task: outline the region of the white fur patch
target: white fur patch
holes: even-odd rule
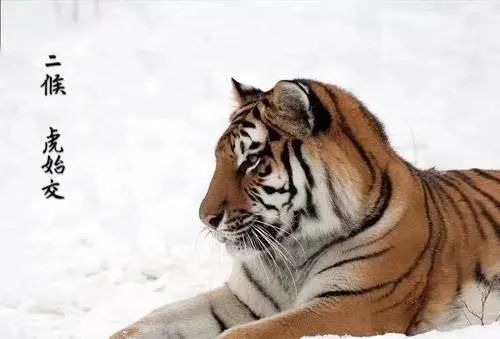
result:
[[[471,325],[485,325],[500,320],[500,290],[490,290],[488,294],[488,287],[484,285],[472,282],[464,286],[463,290],[460,296],[454,301],[449,310],[438,317],[434,321],[430,321],[437,329],[446,330],[461,328]]]

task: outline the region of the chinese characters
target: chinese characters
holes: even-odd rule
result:
[[[64,78],[62,78],[60,74],[50,75],[51,74],[46,74],[45,78],[41,86],[44,90],[44,95],[47,96],[57,95],[61,94],[62,95],[66,95],[66,91],[63,82]],[[55,55],[49,55],[49,59],[54,61],[52,61],[44,64],[47,68],[52,67],[57,67],[61,66],[61,62],[55,61],[56,57]]]
[[[45,160],[41,167],[44,173],[50,175],[50,183],[42,188],[43,193],[46,199],[66,199],[62,195],[58,193],[60,184],[53,177],[61,175],[65,172],[66,167],[62,158],[62,154],[64,150],[62,146],[58,144],[58,140],[61,136],[57,129],[49,126],[49,134],[46,138],[43,153]],[[60,74],[46,74],[45,79],[40,87],[43,88],[45,96],[60,95],[66,95],[66,91],[63,82],[64,78],[61,77]],[[49,55],[49,62],[45,63],[46,68],[61,66],[61,62],[57,61],[55,55]]]
[[[58,140],[60,136],[57,129],[50,127],[50,134],[46,138],[43,154],[46,155],[46,161],[41,167],[45,174],[51,174],[50,183],[42,188],[45,198],[65,199],[64,197],[57,193],[59,189],[59,183],[53,180],[52,175],[60,175],[64,173],[65,169],[64,161],[61,156],[64,151],[63,147],[58,144]]]

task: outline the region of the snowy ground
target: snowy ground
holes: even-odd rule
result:
[[[500,167],[497,131],[500,121],[498,94],[500,74],[500,3],[435,1],[306,3],[278,1],[258,4],[223,2],[102,2],[97,11],[93,1],[79,4],[77,21],[73,19],[71,3],[40,1],[2,1],[2,48],[0,60],[0,338],[102,338],[158,306],[221,284],[231,264],[217,245],[200,236],[197,209],[213,169],[213,148],[231,109],[229,77],[268,89],[279,79],[306,77],[337,83],[357,93],[386,124],[395,148],[419,166],[445,168]],[[46,201],[40,190],[49,180],[42,172],[42,147],[50,125],[60,130],[67,171],[60,179],[65,201]],[[65,97],[44,98],[40,89],[48,54],[57,54],[69,94]]]
[[[484,326],[472,326],[459,330],[450,331],[446,332],[432,331],[410,338],[421,339],[466,339],[475,338],[480,335],[482,339],[498,339],[500,332],[500,323],[495,323]],[[392,334],[381,335],[372,337],[369,337],[373,339],[402,339],[409,338],[402,334]],[[355,337],[345,336],[327,335],[328,336],[305,337],[308,339],[338,339],[342,338],[347,339]]]

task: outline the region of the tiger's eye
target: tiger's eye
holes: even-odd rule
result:
[[[247,157],[247,161],[251,164],[255,164],[258,161],[259,157],[257,155],[253,154],[252,154]]]

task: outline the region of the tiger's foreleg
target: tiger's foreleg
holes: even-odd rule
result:
[[[110,339],[167,339],[214,338],[229,328],[255,320],[249,310],[237,298],[227,286],[222,287],[189,299],[184,300],[167,305],[155,310],[137,322],[113,335]]]
[[[394,314],[387,317],[373,317],[373,311],[365,303],[354,300],[345,301],[322,299],[316,299],[305,305],[256,321],[230,329],[220,335],[217,339],[234,339],[238,338],[253,339],[262,338],[285,339],[293,339],[307,336],[331,334],[365,336],[388,332],[397,332],[404,333],[407,325],[403,319]]]

